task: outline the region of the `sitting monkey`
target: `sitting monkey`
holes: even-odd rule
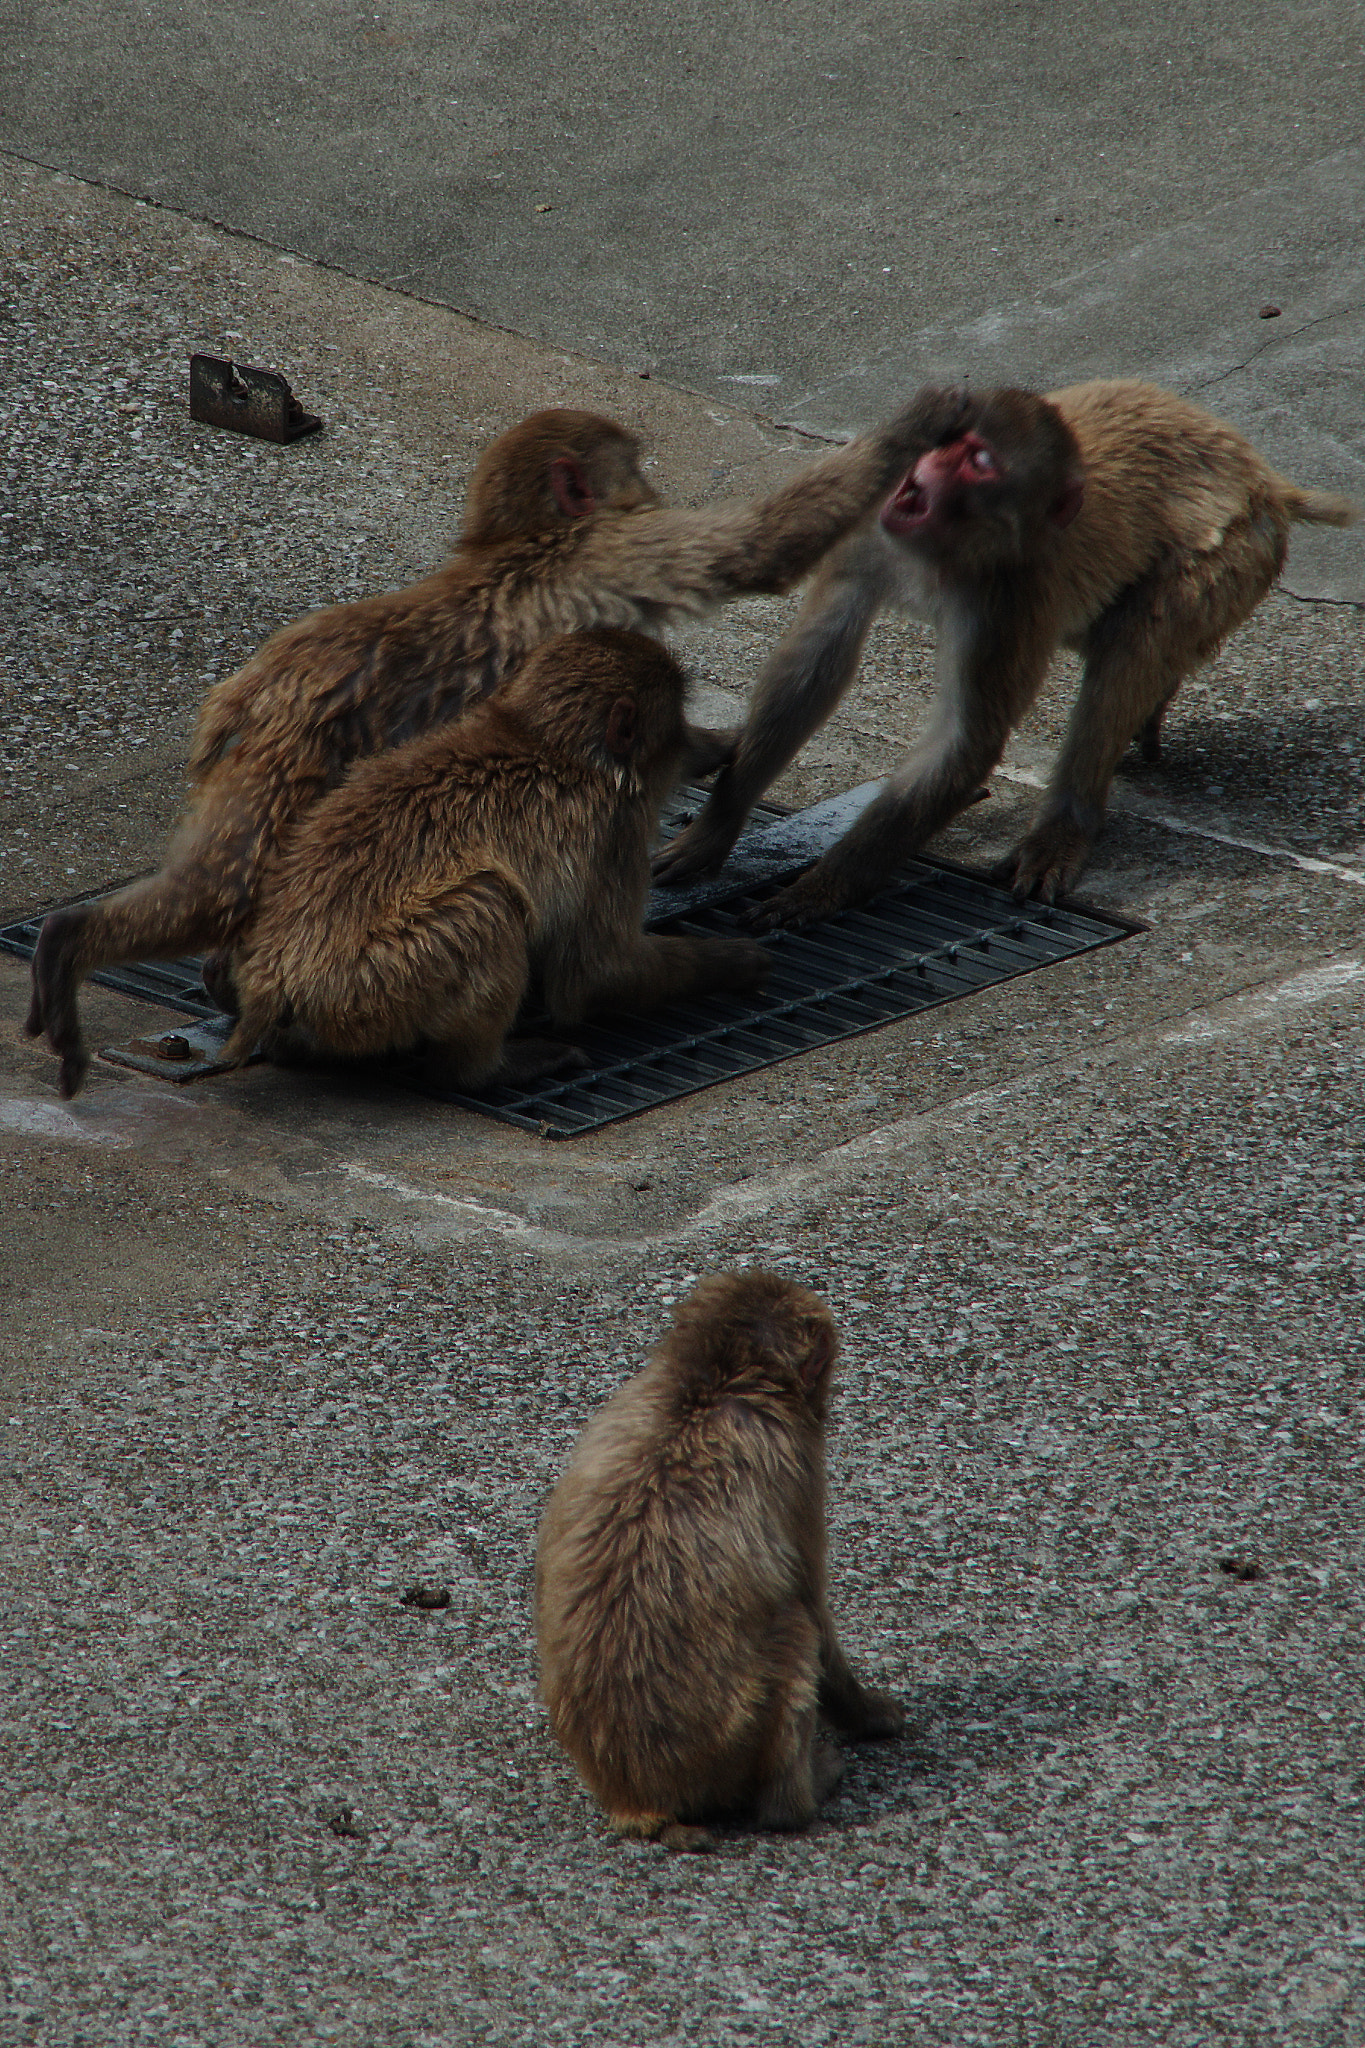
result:
[[[272,1057],[353,1056],[422,1049],[432,1078],[465,1088],[499,1077],[522,1081],[587,1062],[572,1048],[548,1041],[505,1042],[518,1011],[533,986],[556,1023],[571,1024],[597,1008],[641,1009],[717,989],[751,990],[767,975],[770,957],[754,939],[647,936],[641,924],[649,887],[649,845],[688,744],[683,671],[658,642],[634,632],[603,629],[559,636],[534,653],[508,682],[461,720],[353,767],[346,780],[312,807],[261,882],[258,913],[240,938],[235,972],[241,1013],[226,1056],[240,1063],[260,1040]]]
[[[671,1330],[644,1371],[626,1383],[589,1423],[542,1517],[535,1592],[543,1691],[554,1732],[618,1830],[692,1849],[711,1845],[707,1831],[680,1824],[716,1816],[749,1817],[767,1828],[796,1829],[809,1823],[842,1774],[839,1752],[820,1738],[822,1720],[857,1740],[899,1734],[904,1716],[890,1696],[865,1690],[844,1661],[826,1601],[824,1427],[838,1335],[821,1298],[772,1273],[749,1271],[711,1276],[678,1308]]]

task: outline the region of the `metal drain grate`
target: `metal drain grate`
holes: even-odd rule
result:
[[[759,997],[715,996],[640,1017],[624,1016],[574,1029],[572,1039],[592,1061],[591,1071],[524,1090],[493,1086],[476,1096],[423,1085],[421,1091],[558,1139],[576,1135],[727,1080],[1133,935],[1139,927],[1093,912],[1020,903],[967,870],[919,860],[902,871],[905,879],[864,907],[803,931],[779,934],[767,941],[774,955],[773,974]],[[651,922],[651,929],[722,936],[737,931],[740,912],[780,886],[781,876],[759,889],[742,891],[691,915]]]
[[[526,1089],[492,1086],[476,1095],[429,1085],[410,1062],[394,1061],[390,1078],[422,1093],[554,1138],[572,1137],[727,1080],[1130,936],[1142,927],[1092,910],[1022,904],[967,869],[923,859],[907,864],[896,884],[865,906],[806,930],[772,936],[773,974],[759,997],[712,996],[650,1015],[622,1015],[574,1029],[572,1037],[593,1064],[586,1072]],[[768,805],[757,814],[722,876],[679,892],[654,892],[650,929],[701,935],[733,934],[745,909],[774,892],[841,835],[879,785],[868,785],[789,817]],[[167,964],[138,964],[92,976],[103,984],[203,1019],[216,1016],[193,959]],[[31,957],[42,914],[0,930],[0,948]],[[699,793],[687,792],[665,829],[673,830]],[[155,1059],[130,1062],[155,1070]]]

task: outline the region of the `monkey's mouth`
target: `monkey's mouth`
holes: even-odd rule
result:
[[[905,478],[885,504],[880,515],[880,524],[891,534],[902,534],[917,530],[927,521],[932,508],[931,495],[912,473]]]

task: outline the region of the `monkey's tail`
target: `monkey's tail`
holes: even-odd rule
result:
[[[1350,526],[1361,520],[1361,509],[1354,502],[1340,494],[1301,489],[1291,484],[1285,489],[1285,508],[1291,521],[1342,527]]]

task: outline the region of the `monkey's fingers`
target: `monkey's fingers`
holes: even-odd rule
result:
[[[1073,827],[1062,825],[1042,825],[1021,842],[994,871],[993,878],[1010,888],[1016,900],[1022,902],[1034,897],[1047,904],[1052,904],[1070,891],[1084,864],[1090,841]]]
[[[815,879],[818,869],[812,869],[798,880],[743,915],[741,921],[745,928],[759,935],[783,929],[794,930],[837,914],[845,905],[840,896]]]
[[[702,829],[702,821],[697,819],[654,855],[652,862],[653,879],[663,887],[677,886],[718,870],[723,864],[734,844],[734,835],[711,828]]]

